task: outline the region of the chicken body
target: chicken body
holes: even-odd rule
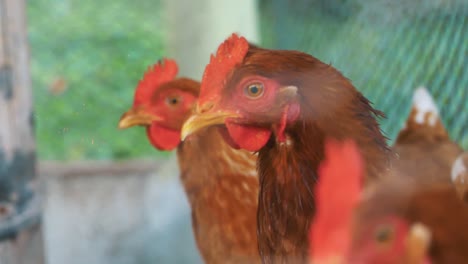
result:
[[[452,166],[455,160],[462,151],[461,147],[450,139],[449,135],[441,120],[437,106],[426,88],[420,87],[414,93],[411,111],[404,127],[400,132],[393,147],[394,152],[397,154],[397,158],[393,163],[393,169],[396,174],[403,174],[411,176],[406,180],[416,182],[420,184],[449,183],[451,182],[450,174]]]
[[[355,219],[355,211],[360,201],[362,190],[363,169],[364,165],[359,149],[353,141],[337,142],[330,138],[325,143],[325,158],[319,169],[320,178],[316,187],[317,205],[317,213],[310,230],[310,238],[312,246],[310,264],[378,264],[430,264],[427,252],[430,241],[430,232],[424,224],[416,223],[412,225],[405,219],[397,215],[387,214],[377,215],[372,220],[359,218]]]
[[[257,244],[257,239],[255,223],[256,219],[258,188],[258,179],[256,171],[256,154],[243,150],[236,150],[227,145],[221,137],[216,128],[209,128],[194,135],[184,143],[180,143],[180,130],[184,121],[189,117],[198,95],[200,83],[192,80],[181,78],[175,79],[176,70],[169,71],[168,67],[174,66],[176,62],[166,60],[165,64],[159,63],[145,75],[136,90],[134,106],[122,116],[119,126],[125,128],[136,125],[142,125],[146,127],[148,139],[154,147],[163,150],[171,150],[177,147],[178,160],[181,172],[180,176],[192,211],[192,224],[196,242],[205,263],[212,264],[227,263],[231,264],[250,263],[260,263]],[[167,78],[168,70],[172,78]]]
[[[355,231],[355,247],[359,248],[363,244],[360,243],[370,226],[378,219],[382,219],[391,216],[399,218],[410,224],[420,223],[424,225],[431,234],[428,256],[433,264],[460,264],[468,262],[468,234],[465,227],[468,220],[468,205],[458,197],[456,192],[451,183],[444,183],[434,184],[430,186],[426,185],[411,184],[406,179],[411,176],[400,175],[399,177],[389,177],[370,187],[357,211]],[[387,236],[390,242],[395,234],[395,227],[387,224],[382,226],[388,230]]]
[[[355,230],[354,251],[361,251],[366,244],[361,241],[369,241],[373,234],[368,232],[376,221],[380,221],[380,227],[387,232],[387,241],[374,241],[372,253],[390,248],[388,244],[394,245],[401,224],[381,221],[381,219],[397,219],[401,222],[407,223],[405,228],[418,223],[422,224],[431,234],[428,256],[432,263],[468,263],[468,234],[463,227],[468,219],[468,205],[463,199],[464,192],[454,187],[452,180],[460,162],[462,149],[450,139],[441,119],[436,105],[426,88],[421,87],[415,90],[411,111],[404,127],[400,132],[393,148],[398,157],[393,163],[390,177],[374,182],[366,191],[365,198],[358,209]],[[409,263],[402,257],[395,263]],[[455,182],[456,187],[462,186]]]
[[[232,146],[259,152],[258,169],[260,180],[260,189],[258,211],[258,236],[260,253],[264,263],[307,263],[308,245],[307,232],[315,212],[315,202],[314,187],[318,177],[317,168],[324,155],[324,139],[329,136],[338,139],[350,138],[360,146],[366,164],[365,173],[367,179],[373,179],[386,170],[390,151],[375,119],[382,113],[372,108],[368,100],[354,88],[352,84],[334,68],[307,54],[295,51],[278,51],[262,49],[248,49],[247,40],[234,35],[219,47],[217,53],[205,70],[198,106],[198,115],[191,117],[184,125],[182,136],[192,133],[204,126],[223,125],[223,135]]]

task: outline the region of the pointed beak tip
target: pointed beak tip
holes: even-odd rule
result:
[[[142,111],[138,111],[131,109],[123,114],[120,119],[117,126],[118,129],[126,129],[135,126],[146,126],[150,125],[155,121],[162,121],[163,119],[159,116],[152,114],[147,113]]]
[[[181,133],[181,138],[180,139],[182,142],[186,140],[185,139],[191,134],[184,133]]]
[[[130,127],[127,123],[125,119],[120,119],[122,120],[119,120],[117,127],[117,128],[122,130]]]
[[[193,114],[190,118],[186,120],[182,127],[181,132],[181,140],[184,141],[187,137],[196,132],[204,128],[217,125],[223,125],[227,118],[232,118],[239,117],[239,115],[235,113],[218,111],[218,112],[211,113]]]
[[[184,122],[184,123],[181,130],[181,141],[183,141],[190,135],[195,132],[196,117],[198,116],[194,115],[192,116]]]
[[[118,122],[117,127],[119,129],[125,129],[130,127],[129,120],[131,119],[131,115],[130,117],[129,112],[125,112],[121,117]]]

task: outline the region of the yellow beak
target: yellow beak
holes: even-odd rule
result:
[[[163,119],[162,118],[156,115],[147,113],[144,109],[140,108],[133,108],[128,111],[124,113],[120,119],[118,124],[118,128],[123,129],[139,125],[143,126],[147,126],[152,124],[152,122],[156,121],[160,121]]]
[[[230,112],[217,111],[215,112],[207,112],[200,114],[195,114],[185,121],[181,131],[181,140],[183,141],[188,136],[202,129],[203,128],[216,125],[220,125],[224,124],[227,118],[233,118],[240,117],[240,115],[236,113]]]

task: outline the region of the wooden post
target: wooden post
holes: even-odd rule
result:
[[[243,35],[252,43],[259,44],[257,5],[257,0],[228,1],[210,0],[163,0],[163,6],[164,26],[167,51],[167,55],[177,60],[180,71],[180,75],[193,78],[197,80],[201,80],[204,69],[209,60],[211,53],[215,52],[218,45],[231,34],[235,32]]]
[[[35,143],[33,133],[32,93],[29,66],[29,52],[27,40],[25,5],[25,0],[0,0],[0,137],[0,264],[43,263],[43,255],[40,222],[40,212],[39,199],[37,193],[37,180],[35,170]]]

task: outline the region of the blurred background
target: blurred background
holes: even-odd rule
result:
[[[32,72],[36,113],[38,154],[41,159],[75,160],[80,159],[121,159],[164,155],[154,151],[138,129],[119,131],[115,129],[118,118],[131,105],[134,88],[147,67],[163,56],[196,58],[196,70],[186,70],[191,64],[183,59],[182,73],[198,79],[202,73],[199,64],[208,61],[209,54],[215,50],[216,46],[234,30],[247,35],[256,42],[268,48],[295,49],[305,51],[338,68],[381,110],[387,114],[388,120],[382,120],[383,129],[390,138],[394,138],[408,111],[412,93],[417,86],[426,85],[436,99],[452,137],[468,147],[468,134],[462,132],[468,130],[468,111],[460,111],[465,105],[468,77],[466,73],[468,38],[467,2],[462,0],[376,0],[371,2],[362,0],[270,0],[248,1],[256,4],[240,4],[229,1],[219,4],[207,0],[194,4],[182,0],[161,2],[156,0],[120,1],[103,0],[98,2],[90,0],[37,0],[28,2],[29,35],[32,57]],[[195,56],[186,55],[201,50],[208,53]]]
[[[116,125],[120,117],[132,104],[134,88],[147,67],[166,55],[178,60],[182,74],[199,80],[209,57],[221,41],[233,32],[241,33],[253,42],[268,48],[303,50],[341,70],[376,107],[386,113],[387,118],[380,120],[383,130],[392,142],[409,112],[413,90],[421,85],[427,87],[440,108],[441,116],[452,138],[468,149],[468,55],[468,2],[464,0],[257,0],[235,1],[145,0],[131,1],[99,0],[33,0],[26,3],[27,30],[31,56],[30,65],[33,90],[36,148],[39,165],[38,175],[44,180],[43,230],[45,259],[50,263],[200,263],[191,232],[190,212],[178,179],[178,171],[174,155],[157,151],[148,144],[143,127],[119,131]]]

